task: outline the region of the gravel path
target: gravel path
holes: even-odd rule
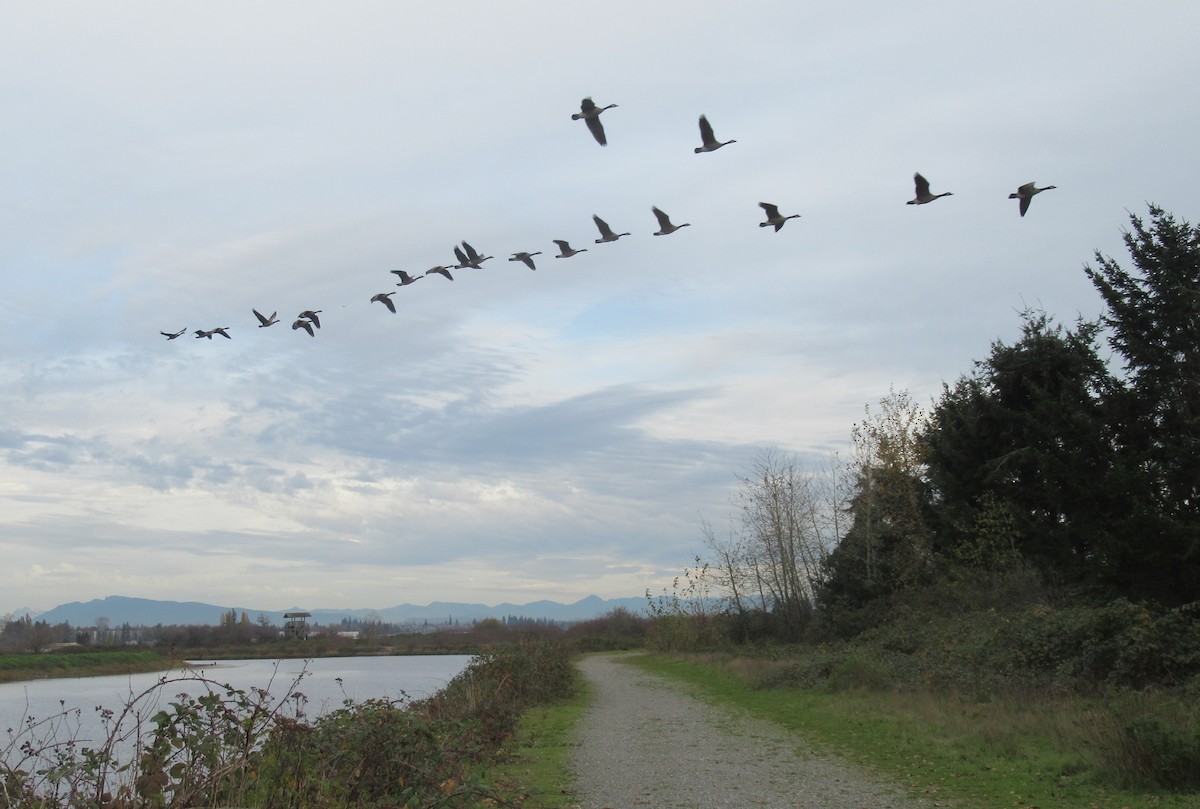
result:
[[[766,807],[820,809],[928,809],[932,804],[913,798],[846,763],[807,751],[802,739],[772,723],[723,710],[687,694],[681,686],[619,662],[608,654],[583,657],[580,667],[593,689],[594,699],[577,732],[578,742],[572,761],[579,809],[629,809],[633,807],[686,807],[690,809]]]

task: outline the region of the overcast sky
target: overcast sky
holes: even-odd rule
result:
[[[1120,233],[1152,201],[1190,222],[1200,218],[1199,6],[1183,2],[831,3],[699,2],[167,3],[147,2],[9,4],[0,38],[0,613],[116,594],[258,607],[384,607],[404,602],[572,600],[659,592],[702,547],[701,520],[724,524],[738,474],[767,446],[814,461],[848,448],[851,425],[893,387],[926,404],[1000,340],[1016,338],[1023,307],[1042,308],[1062,321],[1098,315],[1101,301],[1082,270],[1097,249],[1128,264]],[[451,248],[465,239],[494,260],[400,288],[391,272],[456,263]],[[606,149],[572,116],[584,95],[618,107],[605,112]],[[1023,219],[1008,194],[1029,180],[1058,187],[1038,196]],[[915,170],[952,196],[910,207]],[[760,200],[801,215],[778,232],[761,227]],[[729,147],[695,155],[702,112]],[[691,227],[656,237],[653,204]],[[303,309],[323,311],[315,338],[290,326]],[[593,213],[631,236],[598,245]],[[536,272],[506,258],[516,250],[539,251]],[[261,330],[250,309],[279,313],[279,324]],[[556,259],[554,238],[588,252]],[[221,326],[232,338],[197,339],[191,332]],[[395,315],[369,297],[394,289]]]

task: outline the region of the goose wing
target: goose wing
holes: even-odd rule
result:
[[[914,173],[914,179],[916,195],[918,199],[926,197],[930,195],[930,185],[928,180],[919,173]]]
[[[600,119],[599,115],[593,115],[586,118],[586,123],[587,127],[599,145],[606,146],[607,142],[603,124]]]
[[[652,207],[652,210],[659,224],[661,229],[672,227],[672,225],[668,215],[664,212],[656,207]]]
[[[713,130],[706,116],[702,114],[699,119],[699,128],[703,144],[710,144],[715,142],[715,138]]]
[[[770,203],[760,202],[759,205],[765,212],[768,219],[777,219],[780,215],[778,206]]]
[[[593,215],[593,219],[602,237],[606,239],[615,239],[616,235],[609,225],[602,219],[596,215]]]

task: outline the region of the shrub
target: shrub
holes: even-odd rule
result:
[[[1200,712],[1193,702],[1189,707],[1181,707],[1184,703],[1148,696],[1140,696],[1103,711],[1098,711],[1088,725],[1091,741],[1102,764],[1102,770],[1117,786],[1150,789],[1194,790],[1200,787]]]

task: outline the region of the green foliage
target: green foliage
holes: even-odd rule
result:
[[[922,434],[927,418],[906,391],[893,391],[879,402],[878,413],[867,407],[864,420],[852,428],[853,457],[848,470],[852,483],[847,510],[851,525],[839,543],[824,559],[815,597],[827,615],[857,611],[896,592],[929,582],[935,573],[931,530],[926,512],[930,495],[923,471],[924,448]]]
[[[1024,312],[1021,340],[1011,346],[996,342],[988,359],[978,364],[976,372],[946,389],[934,410],[925,438],[928,477],[936,495],[931,505],[937,521],[936,546],[943,554],[988,565],[1005,542],[1052,581],[1101,580],[1106,574],[1106,548],[1118,539],[1110,534],[1115,514],[1124,506],[1113,467],[1112,429],[1106,424],[1102,397],[1114,384],[1096,348],[1097,324],[1081,323],[1072,331],[1052,324],[1044,313]]]
[[[1179,604],[1200,599],[1200,415],[1200,230],[1151,205],[1149,223],[1134,215],[1124,240],[1136,271],[1126,271],[1115,260],[1096,254],[1097,266],[1085,269],[1108,307],[1102,321],[1110,331],[1112,345],[1124,362],[1126,377],[1111,399],[1109,410],[1127,493],[1121,526],[1127,541],[1113,552],[1114,577],[1125,594]]]
[[[648,609],[652,620],[647,633],[647,641],[652,648],[665,651],[709,648],[722,642],[725,637],[724,609],[713,596],[713,586],[710,565],[696,556],[695,567],[684,568],[682,577],[674,577],[671,589],[653,597],[647,590]]]

